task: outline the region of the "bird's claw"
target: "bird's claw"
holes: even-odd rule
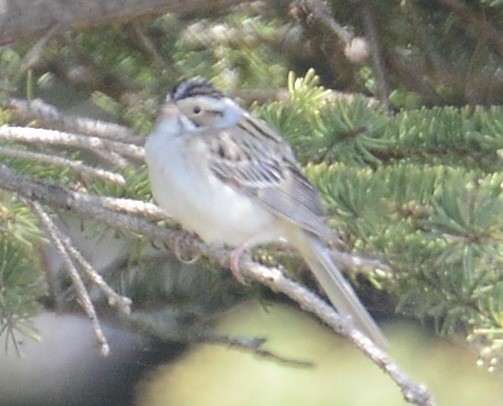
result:
[[[245,244],[243,244],[232,251],[230,258],[230,269],[232,273],[238,282],[244,285],[248,285],[240,269],[239,265],[241,258],[247,247]]]

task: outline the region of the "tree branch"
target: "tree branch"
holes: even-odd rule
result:
[[[136,136],[129,128],[113,123],[82,117],[69,116],[64,114],[54,106],[47,103],[40,99],[35,99],[30,101],[14,98],[10,98],[2,106],[10,111],[10,122],[21,124],[28,124],[34,122],[39,127],[60,131],[104,138],[114,141],[126,142],[136,145],[142,145],[144,141],[143,137]]]
[[[143,147],[121,142],[90,136],[85,136],[69,133],[45,129],[24,127],[0,126],[0,140],[14,141],[35,144],[60,145],[68,146],[88,150],[94,153],[101,152],[107,152],[110,162],[124,167],[127,163],[122,156],[125,156],[141,160],[143,159],[144,153]]]
[[[51,155],[47,154],[25,151],[13,148],[5,147],[0,147],[0,155],[8,156],[33,161],[38,162],[42,162],[63,167],[70,168],[80,173],[92,177],[101,178],[120,185],[125,185],[125,180],[123,176],[119,174],[99,168],[92,167],[84,164],[82,162]]]
[[[406,401],[420,406],[429,406],[434,404],[432,396],[424,386],[413,382],[384,351],[375,346],[369,338],[347,324],[334,309],[315,294],[296,282],[285,277],[279,269],[266,267],[252,260],[250,256],[243,255],[240,268],[244,276],[267,286],[286,295],[299,304],[301,308],[315,315],[337,333],[342,335],[352,342],[387,374],[400,388]],[[176,246],[177,232],[150,223],[143,219],[115,212],[97,204],[96,197],[69,190],[60,186],[40,181],[35,181],[27,177],[15,173],[5,166],[0,166],[0,188],[4,189],[29,200],[49,205],[55,209],[64,210],[71,210],[76,214],[99,220],[115,228],[125,229],[152,238],[160,239],[172,248]],[[229,267],[230,257],[230,250],[222,248],[209,246],[199,240],[195,239],[191,242],[195,249],[225,267]]]
[[[154,337],[164,341],[172,341],[191,344],[203,343],[224,346],[238,349],[244,351],[250,352],[259,357],[267,359],[271,359],[277,362],[291,366],[308,368],[313,366],[312,362],[305,360],[299,360],[285,357],[263,348],[267,340],[264,338],[258,338],[238,337],[219,334],[203,326],[187,326],[176,323],[176,319],[173,323],[166,322],[164,317],[160,320],[156,317],[149,314],[135,312],[122,318],[134,331]]]
[[[327,2],[319,0],[295,0],[296,5],[305,15],[304,17],[308,19],[312,19],[315,24],[318,24],[325,29],[328,34],[335,39],[339,40],[343,44],[347,44],[353,39],[353,34],[351,33],[334,19],[332,10],[330,6]]]
[[[81,29],[87,27],[117,23],[123,23],[139,17],[165,14],[169,12],[176,13],[186,13],[206,11],[219,11],[231,6],[252,0],[214,0],[210,2],[203,0],[92,0],[78,1],[56,0],[4,0],[4,6],[0,8],[0,45],[8,44],[24,38],[43,34],[55,26],[62,30],[73,29]]]
[[[330,306],[318,296],[296,282],[283,276],[280,270],[273,268],[269,268],[252,261],[249,258],[242,262],[241,267],[245,276],[284,294],[300,305],[303,310],[313,314],[339,334],[347,338],[387,374],[399,386],[406,401],[417,405],[426,406],[434,405],[433,397],[424,385],[413,382],[385,352],[379,348],[367,337],[356,329],[350,327],[340,315]]]
[[[372,7],[372,2],[365,0],[361,0],[360,5],[366,36],[370,44],[374,71],[377,80],[378,88],[378,93],[379,99],[388,110],[390,109],[389,100],[389,96],[390,90],[386,71],[378,36],[376,20]]]
[[[38,202],[23,199],[28,206],[32,208],[33,212],[40,222],[42,227],[46,230],[47,234],[54,245],[62,260],[70,276],[81,305],[85,311],[92,324],[95,335],[100,345],[100,351],[103,356],[108,356],[110,352],[110,348],[102,328],[94,306],[76,267],[67,248],[67,244],[62,240],[69,240],[68,237],[64,236]]]

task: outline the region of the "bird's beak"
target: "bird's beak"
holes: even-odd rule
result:
[[[176,117],[181,113],[179,109],[174,103],[170,102],[166,102],[162,107],[160,116],[164,119],[171,119]]]
[[[161,108],[160,113],[157,119],[156,123],[152,132],[167,133],[177,133],[181,131],[181,119],[183,115],[177,106],[172,102],[167,101]]]

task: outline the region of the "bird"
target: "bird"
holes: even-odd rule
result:
[[[325,211],[317,190],[302,172],[291,147],[282,135],[265,122],[255,117],[227,96],[207,79],[200,77],[181,79],[169,92],[156,122],[145,143],[145,153],[152,193],[156,203],[188,232],[195,233],[206,243],[232,247],[231,269],[238,266],[238,259],[243,251],[261,245],[284,241],[299,251],[332,304],[342,317],[383,349],[387,344],[383,334],[331,257],[329,244],[339,239],[324,220]]]

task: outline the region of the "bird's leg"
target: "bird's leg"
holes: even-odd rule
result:
[[[249,250],[249,246],[247,242],[245,242],[234,249],[231,254],[230,259],[230,269],[232,273],[238,282],[244,285],[249,284],[245,280],[239,267],[239,263],[241,259],[241,257],[245,251]]]
[[[247,285],[247,283],[244,278],[240,269],[239,268],[239,263],[243,254],[247,251],[250,251],[253,247],[259,243],[258,237],[252,236],[233,250],[230,256],[230,269],[235,278],[242,284]]]

